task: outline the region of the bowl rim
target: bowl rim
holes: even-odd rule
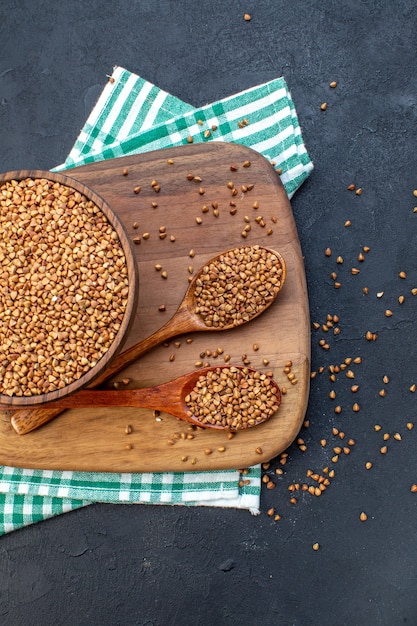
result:
[[[21,181],[28,178],[35,179],[42,179],[61,183],[76,190],[95,203],[117,233],[125,256],[128,273],[129,294],[126,307],[121,325],[112,343],[107,351],[99,360],[96,365],[86,372],[77,380],[60,389],[42,394],[30,396],[10,396],[0,393],[0,405],[7,405],[15,407],[33,407],[50,402],[71,394],[91,384],[106,368],[109,364],[120,352],[126,340],[134,320],[137,307],[139,292],[139,274],[133,244],[123,223],[107,201],[90,187],[66,174],[59,172],[53,172],[37,169],[29,169],[0,173],[0,185],[13,180]]]

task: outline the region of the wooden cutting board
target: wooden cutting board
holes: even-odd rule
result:
[[[230,440],[225,432],[197,429],[166,414],[156,415],[150,410],[131,408],[93,408],[68,410],[38,430],[19,437],[12,428],[8,411],[0,411],[0,463],[11,466],[49,469],[120,472],[183,471],[241,468],[270,460],[288,447],[296,437],[303,422],[308,398],[310,374],[310,334],[309,311],[304,266],[291,206],[278,175],[264,158],[250,149],[234,144],[210,143],[161,150],[146,154],[109,160],[69,170],[67,174],[91,188],[105,199],[118,214],[135,243],[139,274],[139,301],[136,316],[126,343],[125,349],[155,331],[173,315],[185,292],[190,275],[214,255],[236,246],[261,244],[279,251],[287,263],[287,279],[282,291],[271,308],[247,325],[228,331],[202,332],[180,337],[151,351],[112,380],[123,388],[145,387],[159,384],[196,368],[196,363],[224,364],[224,355],[230,355],[230,363],[240,365],[246,358],[254,368],[272,371],[279,385],[286,390],[279,410],[266,424],[238,433]],[[285,364],[292,361],[291,372],[284,372]],[[213,359],[212,353],[219,349],[223,352]],[[126,426],[131,426],[131,434],[126,434]]]

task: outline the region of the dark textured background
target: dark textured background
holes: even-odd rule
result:
[[[417,379],[415,332],[417,299],[410,290],[417,287],[415,189],[417,185],[416,115],[416,0],[308,0],[209,0],[205,2],[160,0],[82,1],[2,0],[0,28],[0,171],[28,168],[50,169],[64,160],[114,65],[122,65],[192,104],[201,105],[282,75],[291,90],[315,171],[291,201],[305,258],[312,320],[323,324],[328,313],[339,315],[341,334],[312,331],[312,369],[326,368],[313,380],[307,416],[311,426],[301,432],[308,451],[291,446],[285,467],[275,460],[267,471],[277,488],[262,491],[262,514],[255,517],[244,511],[160,506],[91,506],[17,531],[0,539],[0,623],[11,625],[238,626],[393,626],[417,624],[417,495],[409,490],[417,480],[417,443],[416,395],[408,390]],[[288,485],[306,481],[306,469],[320,471],[327,465],[335,468],[336,476],[320,499],[304,492],[292,506]],[[328,366],[359,355],[364,361],[354,368],[360,391],[353,397],[349,380],[341,373],[335,383],[329,382]],[[332,464],[333,447],[340,442],[330,433],[335,426],[357,441],[350,454]],[[371,248],[356,277],[349,274],[363,245]],[[384,433],[390,433],[387,455],[379,453]],[[385,398],[378,395],[385,374],[390,377]],[[351,182],[364,189],[360,197],[346,190]],[[329,273],[336,270],[342,286],[335,290]],[[283,518],[277,522],[265,513],[272,506]],[[364,340],[367,329],[379,334],[375,343]],[[323,337],[329,340],[330,350],[325,353],[317,343]],[[344,407],[340,417],[334,413],[335,401]],[[355,399],[362,408],[357,414],[351,410]],[[367,511],[368,521],[359,522],[360,511]],[[367,459],[375,463],[369,472],[363,468]],[[405,424],[416,420],[416,429],[408,431]],[[335,264],[336,255],[343,255],[344,265]],[[383,314],[388,307],[394,312],[390,319]],[[319,109],[323,101],[329,102],[325,113]],[[285,469],[282,476],[275,475],[275,467]],[[408,272],[405,281],[398,277],[399,271]],[[331,80],[339,82],[336,89],[328,88]],[[250,23],[243,20],[246,11],[252,15]],[[333,387],[338,399],[327,397]],[[323,255],[329,245],[333,257]]]

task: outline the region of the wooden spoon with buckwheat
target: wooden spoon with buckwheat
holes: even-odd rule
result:
[[[225,429],[234,431],[254,427],[269,419],[279,408],[281,400],[281,392],[275,381],[269,376],[257,370],[241,366],[221,365],[199,369],[154,387],[125,390],[82,390],[47,404],[49,410],[63,410],[68,408],[121,406],[147,408],[164,412],[203,428]]]

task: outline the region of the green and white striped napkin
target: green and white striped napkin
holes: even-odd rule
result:
[[[86,122],[65,163],[54,169],[59,171],[101,160],[186,144],[190,135],[194,142],[213,141],[235,142],[255,149],[272,162],[281,173],[281,179],[290,198],[314,168],[304,145],[294,105],[284,79],[279,78],[216,102],[197,109],[164,91],[142,78],[120,67],[116,67]],[[255,514],[259,512],[261,484],[261,469],[259,465],[246,469],[244,476],[237,470],[201,472],[155,473],[90,473],[73,471],[34,470],[0,466],[0,535],[16,529],[95,502],[128,503],[175,504],[243,508]],[[217,129],[208,139],[201,130],[215,125]],[[249,125],[237,125],[243,119],[249,119]]]
[[[106,159],[147,152],[158,149],[186,144],[191,136],[194,142],[219,141],[238,143],[254,149],[275,164],[287,193],[290,198],[308,176],[313,167],[304,144],[294,104],[284,78],[279,78],[197,109],[162,90],[140,77],[122,68],[116,67],[64,164],[55,169],[62,170]],[[218,127],[209,137],[205,137],[203,128]],[[239,127],[238,123],[245,119],[250,120],[249,124]]]

